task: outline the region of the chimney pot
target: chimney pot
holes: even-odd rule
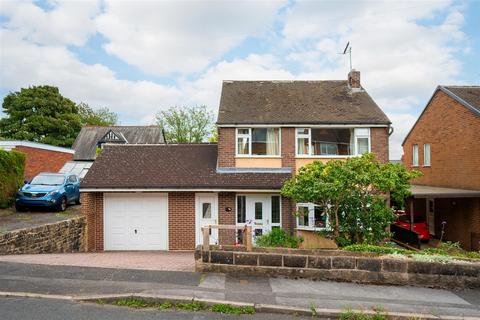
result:
[[[352,91],[359,91],[361,90],[360,77],[360,71],[358,71],[354,69],[352,69],[348,74],[348,84]]]

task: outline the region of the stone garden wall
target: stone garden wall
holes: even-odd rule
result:
[[[75,252],[84,251],[84,239],[86,222],[84,216],[36,227],[11,231],[0,235],[0,255],[11,254],[19,254]]]
[[[369,254],[356,253],[338,250],[317,250],[308,252],[307,250],[274,250],[263,249],[258,252],[249,252],[222,250],[214,248],[209,251],[203,251],[198,247],[195,255],[196,261],[196,270],[200,272],[217,272],[256,275],[279,276],[294,278],[306,278],[316,280],[326,280],[376,284],[401,285],[408,285],[443,288],[453,288],[480,287],[480,263],[467,262],[439,263],[414,261],[408,258],[403,259]]]

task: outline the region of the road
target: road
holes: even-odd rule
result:
[[[480,317],[480,289],[459,291],[397,286],[381,286],[331,282],[258,277],[246,277],[217,274],[202,274],[191,272],[179,272],[59,266],[4,262],[0,261],[0,292],[21,292],[78,297],[106,294],[137,293],[152,295],[182,296],[188,299],[208,299],[309,308],[346,309],[355,309],[368,310],[380,308],[388,312],[405,312],[426,313],[441,315]]]

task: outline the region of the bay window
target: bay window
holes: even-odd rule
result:
[[[319,230],[327,228],[328,220],[327,222],[327,217],[322,207],[318,205],[311,203],[301,203],[297,205],[297,228],[302,229]]]
[[[297,156],[347,156],[360,155],[370,151],[370,132],[369,128],[296,128],[296,152]]]
[[[237,155],[244,156],[280,156],[280,128],[237,128]]]

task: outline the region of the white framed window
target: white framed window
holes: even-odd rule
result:
[[[430,154],[430,144],[424,144],[424,166],[429,166],[431,165]]]
[[[314,230],[322,230],[328,228],[328,220],[326,215],[322,207],[318,205],[311,203],[298,203],[297,206],[297,229]]]
[[[237,128],[236,133],[236,151],[237,156],[280,156],[280,128]]]
[[[296,128],[296,157],[308,156],[315,157],[344,157],[360,155],[371,151],[370,136],[370,128]]]
[[[418,149],[418,145],[416,144],[414,144],[412,148],[412,166],[418,166],[419,164]]]

